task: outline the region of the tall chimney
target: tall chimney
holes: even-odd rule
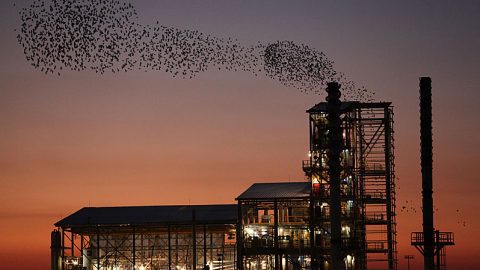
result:
[[[331,232],[331,269],[339,270],[344,269],[343,264],[342,248],[341,229],[341,211],[340,188],[340,175],[341,169],[340,156],[342,149],[342,131],[340,115],[340,108],[341,104],[340,97],[341,96],[339,83],[334,82],[329,82],[326,90],[328,94],[327,98],[328,128],[328,148],[329,150],[327,154],[328,160],[330,184],[330,210]]]
[[[420,118],[421,132],[420,136],[421,144],[421,161],[422,185],[423,224],[424,246],[424,270],[434,270],[434,235],[433,212],[433,182],[432,173],[433,165],[432,154],[433,150],[432,141],[432,120],[431,77],[420,77]]]

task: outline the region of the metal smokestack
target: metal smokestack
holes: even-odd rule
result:
[[[330,210],[331,232],[331,269],[337,270],[344,269],[343,264],[342,248],[341,229],[341,211],[340,188],[340,175],[341,169],[340,156],[342,149],[342,131],[340,115],[340,108],[341,104],[340,97],[341,96],[339,83],[334,82],[329,82],[326,90],[328,94],[327,98],[328,128],[328,160],[330,184]]]
[[[434,270],[434,235],[433,212],[433,180],[432,176],[433,164],[432,154],[433,150],[432,141],[432,120],[431,77],[420,77],[420,126],[421,130],[420,134],[421,146],[421,161],[422,183],[423,225],[424,247],[424,270]]]

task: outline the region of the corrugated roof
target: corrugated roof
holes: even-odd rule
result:
[[[237,217],[237,204],[226,204],[224,205],[200,205],[188,206],[182,205],[160,206],[137,206],[115,207],[85,207],[54,224],[58,227],[73,227],[97,225],[144,225],[177,224],[187,224],[192,223],[193,211],[195,209],[195,222],[203,224],[232,224],[236,223]]]
[[[326,112],[327,110],[327,102],[320,102],[311,108],[306,111],[307,113]],[[350,108],[355,104],[359,104],[359,102],[349,101],[345,102],[342,102],[340,108],[341,112]]]
[[[249,188],[236,198],[236,200],[252,200],[256,199],[261,200],[275,199],[300,198],[305,198],[310,196],[311,186],[310,182],[282,182],[280,183],[256,183],[249,187]]]
[[[354,108],[387,108],[391,106],[391,102],[370,102],[364,103],[366,102],[350,101],[343,101],[340,107],[341,111],[346,111],[350,110]],[[306,111],[308,113],[327,112],[327,102],[321,102]]]

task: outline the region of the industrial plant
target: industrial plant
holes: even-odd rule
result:
[[[397,260],[393,109],[390,102],[374,102],[340,101],[340,84],[329,83],[327,89],[327,102],[321,102],[308,109],[309,137],[308,159],[301,162],[307,180],[299,182],[255,183],[236,197],[237,204],[217,205],[184,205],[117,207],[85,207],[54,224],[57,228],[51,234],[51,270],[80,270],[166,269],[171,270],[208,269],[244,269],[248,270],[273,269],[277,270],[300,269],[345,270],[384,269],[397,270]],[[424,245],[424,232],[415,234],[416,246]]]

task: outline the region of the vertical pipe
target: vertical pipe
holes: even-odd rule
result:
[[[172,264],[171,257],[171,227],[169,224],[167,229],[168,231],[168,270],[171,270],[171,262]]]
[[[82,234],[80,234],[80,250],[81,262],[83,266],[85,266],[84,259],[84,235]]]
[[[274,261],[275,266],[275,270],[279,270],[279,253],[278,234],[278,204],[277,200],[274,200],[274,240],[275,258],[275,263]]]
[[[207,235],[207,231],[206,224],[204,224],[203,229],[203,259],[204,269],[206,269],[207,265]]]
[[[242,209],[242,205],[241,201],[238,201],[237,212],[237,221],[236,232],[237,252],[237,270],[243,270],[243,234]]]
[[[65,261],[65,232],[63,228],[62,227],[61,234],[61,269],[64,270],[66,268]]]
[[[358,252],[361,254],[360,263],[360,269],[367,269],[367,253],[365,252],[367,248],[366,239],[366,204],[364,200],[365,196],[365,168],[366,164],[365,159],[364,140],[365,142],[364,131],[364,127],[361,123],[363,122],[362,117],[362,109],[357,111],[358,124],[358,128],[356,131],[358,134],[358,148],[360,164],[359,177],[360,192],[359,197],[361,208],[360,212],[362,223],[360,232],[361,236],[361,252]]]
[[[221,261],[221,270],[224,270],[224,265],[225,249],[225,237],[222,237],[222,246]]]
[[[313,182],[311,182],[311,188],[309,209],[310,217],[309,228],[310,232],[309,236],[310,242],[310,247],[309,245],[310,250],[311,262],[311,270],[316,270],[318,267],[317,259],[315,251],[315,232],[316,218],[315,207],[316,199],[314,195],[313,184]],[[313,177],[313,173],[312,176],[310,177]],[[310,160],[311,162],[311,157]],[[313,172],[313,167],[312,170]]]
[[[309,225],[309,230],[310,232],[309,237],[310,247],[309,245],[310,251],[310,256],[311,260],[310,265],[311,270],[317,269],[317,258],[315,252],[315,238],[316,216],[315,209],[316,197],[314,196],[313,181],[314,168],[313,161],[313,156],[314,144],[313,142],[315,137],[314,133],[313,122],[313,118],[311,114],[309,114],[309,133],[310,137],[309,142],[309,164],[306,165],[311,167],[307,169],[310,177],[310,182],[311,187],[309,207],[310,220]]]
[[[192,269],[195,270],[196,270],[197,261],[197,257],[196,236],[196,217],[195,208],[193,208],[192,211],[192,236],[193,248],[192,265],[193,263]]]
[[[387,234],[388,256],[388,270],[394,270],[394,248],[392,226],[392,192],[391,188],[393,179],[392,180],[391,155],[391,118],[390,112],[388,106],[384,108],[385,134],[385,143],[384,147],[385,157],[385,161],[386,189],[386,205],[387,227]]]
[[[61,238],[59,230],[53,230],[51,234],[51,270],[60,270],[60,261],[61,257],[59,253],[61,246]]]
[[[176,250],[175,253],[176,251],[175,255],[176,253],[175,257],[176,256],[175,260],[176,266],[179,266],[179,247],[178,230],[175,234],[175,245]]]
[[[422,194],[423,216],[424,251],[424,270],[434,270],[434,235],[433,212],[433,180],[432,175],[433,163],[432,154],[433,156],[432,135],[432,120],[431,77],[420,77],[420,118],[421,132],[420,136],[421,144],[421,161],[422,183]]]
[[[341,96],[339,83],[334,82],[329,82],[326,90],[328,94],[327,98],[328,128],[328,159],[330,187],[330,211],[331,233],[331,263],[332,269],[338,270],[343,269],[342,243],[341,234],[341,209],[340,186],[340,177],[341,169],[340,156],[342,149],[342,132],[340,114],[340,108],[341,104],[340,97]]]
[[[71,256],[74,257],[75,255],[75,249],[74,234],[72,230],[71,235]]]
[[[97,270],[101,269],[100,268],[100,235],[99,228],[97,225],[96,243],[97,241]]]
[[[214,246],[213,241],[213,234],[214,233],[210,232],[210,261],[214,261],[213,256],[213,250]]]
[[[436,240],[435,242],[437,243],[436,248],[436,268],[437,270],[441,270],[441,248],[439,240],[440,240],[440,232],[439,230],[435,230],[435,236]]]
[[[136,265],[136,234],[135,227],[133,227],[133,232],[132,236],[133,240],[132,242],[133,258],[132,262],[133,264],[133,268],[131,269],[135,269]]]

